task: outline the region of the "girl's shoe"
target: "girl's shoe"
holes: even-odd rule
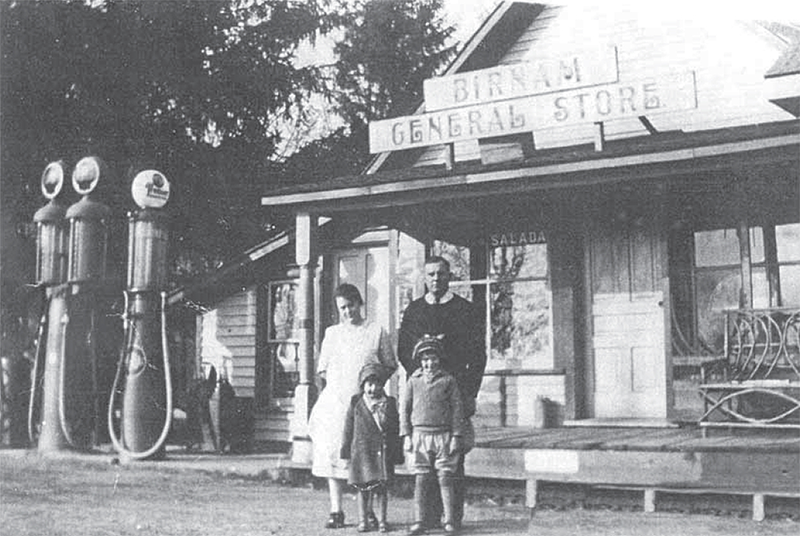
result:
[[[378,531],[382,533],[386,533],[389,532],[389,528],[386,522],[381,521],[378,525]]]
[[[457,532],[457,530],[456,526],[452,523],[445,523],[443,527],[445,533],[449,534],[453,534]]]
[[[325,528],[331,529],[344,528],[344,513],[340,511],[330,513],[329,519],[326,523]]]
[[[372,530],[368,522],[363,521],[359,523],[357,527],[357,531],[361,533],[368,532]]]
[[[408,532],[408,536],[416,536],[421,535],[425,533],[425,529],[424,525],[420,522],[415,522],[417,523],[412,524]]]
[[[377,530],[379,527],[379,522],[374,511],[369,511],[367,519],[367,523],[372,530]]]

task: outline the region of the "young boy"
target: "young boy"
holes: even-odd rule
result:
[[[345,421],[343,442],[340,454],[341,459],[350,459],[349,483],[358,489],[359,522],[357,530],[361,532],[377,529],[381,532],[387,532],[388,482],[394,473],[394,465],[403,463],[404,459],[398,433],[399,421],[396,399],[386,395],[383,386],[394,371],[386,366],[374,363],[364,365],[359,374],[361,393],[352,397]],[[380,517],[377,519],[371,507],[373,497],[379,499]]]
[[[406,385],[402,403],[400,433],[404,438],[404,449],[411,454],[411,467],[415,474],[415,491],[414,495],[415,523],[410,527],[409,535],[423,534],[425,530],[426,509],[430,501],[426,494],[429,488],[428,479],[438,477],[439,485],[444,513],[444,529],[446,533],[454,533],[456,529],[454,513],[455,501],[453,486],[453,476],[457,469],[461,454],[463,411],[461,399],[455,378],[441,368],[445,358],[441,336],[424,335],[414,347],[413,358],[421,366],[413,372]]]

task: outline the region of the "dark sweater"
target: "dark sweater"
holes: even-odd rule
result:
[[[425,334],[444,334],[444,348],[447,356],[442,364],[443,368],[455,377],[463,398],[474,399],[478,393],[486,364],[485,344],[483,322],[476,307],[472,303],[455,294],[452,299],[442,304],[428,304],[423,297],[412,302],[404,312],[399,334],[398,349],[398,357],[409,376],[419,365],[412,360],[413,345]]]

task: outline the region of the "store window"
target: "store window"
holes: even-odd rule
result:
[[[715,352],[721,351],[724,343],[724,310],[740,308],[739,298],[742,287],[741,270],[741,254],[736,229],[719,229],[694,233],[694,282],[698,337],[701,345]],[[776,278],[779,290],[779,304],[783,306],[800,306],[800,223],[774,226],[776,251],[765,251],[770,240],[765,240],[764,233],[771,232],[771,228],[753,227],[749,229],[753,308],[761,309],[779,305],[770,301],[771,290],[769,284],[767,257],[777,258]]]
[[[454,292],[474,302],[483,302],[487,327],[486,335],[487,371],[531,369],[550,370],[553,366],[552,294],[550,286],[548,264],[548,247],[543,232],[524,232],[491,237],[484,251],[485,259],[471,259],[470,255],[475,254],[475,250],[438,241],[434,245],[434,253],[449,260],[454,277],[450,287]]]
[[[780,280],[781,302],[782,306],[800,307],[800,222],[791,224],[781,225],[775,227],[778,267]]]
[[[291,397],[299,376],[298,346],[299,342],[295,330],[296,298],[297,283],[293,280],[271,282],[269,286],[269,319],[268,342],[271,369],[268,376],[270,399],[278,398]]]
[[[736,229],[719,229],[694,233],[695,283],[697,318],[697,331],[701,346],[720,352],[724,343],[724,310],[738,308],[741,288],[741,254]],[[761,228],[752,228],[749,233],[753,276],[753,294],[754,306],[760,307],[768,306],[769,295],[766,280],[763,233]]]

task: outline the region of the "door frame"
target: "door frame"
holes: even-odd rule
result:
[[[649,198],[632,196],[626,199],[624,204],[618,205],[618,210],[635,208],[642,214],[654,221],[653,228],[660,230],[652,235],[652,239],[658,241],[654,249],[660,260],[657,273],[653,274],[653,291],[661,291],[663,298],[662,302],[666,406],[666,420],[674,417],[674,403],[671,340],[671,313],[667,224],[667,195],[663,184],[655,184]],[[593,207],[583,213],[580,226],[583,239],[583,258],[582,262],[584,286],[583,290],[585,306],[582,313],[585,336],[585,359],[583,363],[584,414],[577,418],[596,418],[595,392],[596,380],[595,369],[596,361],[594,343],[595,332],[594,325],[594,290],[592,244],[593,232],[602,218],[613,217],[603,211],[602,203],[595,200]],[[634,223],[630,219],[626,233]],[[627,244],[630,249],[630,239]]]

